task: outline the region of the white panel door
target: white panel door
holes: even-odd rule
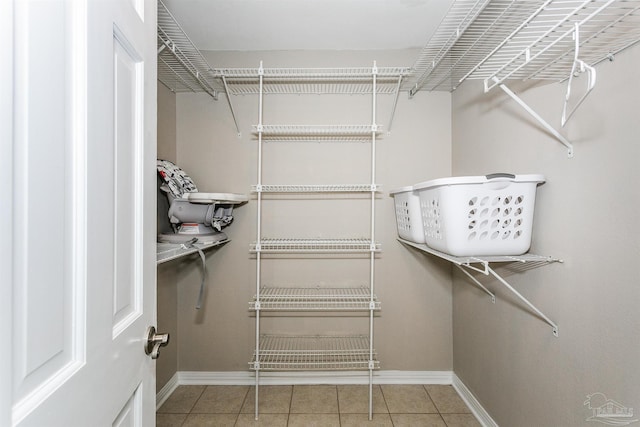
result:
[[[3,166],[0,170],[0,180],[3,184],[4,190],[3,196],[4,201],[0,203],[0,224],[12,224],[12,194],[12,164],[13,114],[13,3],[8,1],[0,1],[0,39],[4,41],[7,48],[5,60],[0,61],[0,122],[0,159],[5,159]],[[6,342],[10,342],[12,334],[12,265],[13,253],[11,240],[5,232],[5,237],[0,239],[0,271],[2,275],[0,279],[0,336],[5,337]],[[5,346],[4,351],[0,351],[0,426],[8,426],[11,422],[12,387],[11,377],[12,359],[11,346]]]
[[[155,424],[155,364],[144,352],[146,329],[155,323],[156,67],[156,0],[13,0],[13,114],[12,145],[8,152],[12,157],[12,280],[11,424],[18,426],[151,426]]]

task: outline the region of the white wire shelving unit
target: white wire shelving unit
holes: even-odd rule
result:
[[[446,260],[452,263],[470,279],[473,283],[490,296],[494,304],[496,300],[495,294],[480,282],[470,271],[479,272],[486,276],[492,276],[508,290],[513,294],[542,320],[552,327],[552,332],[555,337],[559,337],[559,329],[557,323],[552,320],[520,293],[491,267],[491,264],[498,263],[538,263],[543,264],[557,262],[562,262],[562,260],[556,258],[527,253],[521,255],[511,256],[472,256],[458,257],[435,250],[425,245],[398,238],[400,242],[424,252]]]
[[[212,76],[212,68],[181,27],[163,3],[158,0],[157,20],[158,48],[158,80],[174,92],[205,92],[218,100],[218,84]]]
[[[379,187],[376,183],[376,142],[381,131],[376,121],[376,102],[378,93],[397,93],[405,71],[380,69],[375,65],[366,69],[282,70],[264,69],[261,62],[259,69],[247,70],[225,70],[223,74],[227,89],[242,93],[253,93],[256,77],[258,81],[259,109],[258,124],[254,127],[258,145],[257,185],[252,186],[257,198],[257,216],[256,239],[249,250],[256,255],[256,292],[248,307],[255,312],[256,324],[255,328],[256,338],[254,355],[248,366],[255,371],[255,416],[258,420],[260,372],[283,370],[368,370],[369,382],[369,420],[373,411],[373,371],[380,367],[373,344],[374,312],[380,309],[380,303],[374,292],[375,284],[375,261],[381,245],[375,241],[375,199]],[[338,197],[344,193],[367,193],[370,200],[370,236],[355,238],[265,238],[262,228],[263,196],[267,194],[315,193],[334,194]],[[369,142],[371,146],[370,182],[366,184],[263,184],[262,172],[264,142],[269,141],[293,141],[322,141]],[[371,124],[348,126],[342,125],[326,126],[268,125],[263,124],[263,100],[265,95],[276,93],[368,93],[372,99]],[[318,287],[306,286],[295,287],[267,286],[262,285],[262,264],[269,254],[291,254],[315,257],[331,254],[351,258],[350,254],[369,257],[369,286],[347,288],[335,286]],[[310,312],[349,311],[367,313],[369,335],[345,336],[275,336],[262,333],[261,316],[262,311],[281,312],[305,311]]]

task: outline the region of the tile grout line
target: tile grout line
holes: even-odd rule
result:
[[[380,387],[380,392],[382,396],[383,401],[385,405],[386,410],[392,425],[392,427],[396,426],[395,425],[394,421],[389,409],[383,389],[382,385],[378,385],[379,389]]]
[[[236,416],[236,421],[235,419],[234,427],[238,425],[239,420],[240,416],[242,413],[242,409],[244,406],[247,400],[251,387],[247,387],[247,392],[246,390],[245,395],[241,404],[239,408],[238,413]],[[257,405],[257,402],[255,402],[254,406]]]
[[[291,394],[289,403],[289,407],[287,415],[287,421],[286,425],[288,426],[290,422],[291,408],[292,408],[294,389],[295,389],[295,385],[292,385],[291,388]]]
[[[336,400],[338,416],[338,422],[340,426],[341,427],[342,427],[342,418],[341,416],[340,405],[339,390],[337,385],[335,386],[336,392]]]
[[[202,397],[209,386],[205,386],[202,390],[200,394],[198,395],[197,399],[195,399],[193,404],[189,410],[188,415],[190,415],[198,402]],[[185,421],[186,423],[186,419],[185,417]]]

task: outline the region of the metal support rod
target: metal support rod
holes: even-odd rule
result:
[[[257,191],[257,213],[256,236],[257,253],[256,254],[256,302],[260,307],[261,269],[261,239],[262,191]],[[257,186],[261,190],[262,182],[262,154],[263,142],[262,138],[263,120],[263,68],[261,60],[259,71],[259,106],[258,129],[258,153]],[[256,310],[256,333],[255,346],[256,361],[259,365],[256,367],[255,388],[255,419],[258,420],[259,397],[260,345],[260,309]]]
[[[373,376],[373,370],[374,338],[373,334],[374,328],[374,315],[373,304],[374,300],[375,266],[375,253],[373,249],[375,244],[375,191],[371,191],[370,196],[371,196],[370,239],[371,248],[370,255],[370,299],[369,322],[369,415],[369,420],[372,420],[373,406],[372,384]],[[377,90],[377,66],[374,60],[372,70],[372,109],[371,148],[371,183],[372,189],[376,181],[376,133],[377,129],[376,118]]]
[[[256,330],[255,341],[255,361],[256,365],[254,365],[255,371],[255,420],[258,420],[258,401],[259,393],[260,351],[260,299],[261,254],[258,250],[256,254],[256,272],[257,276],[256,283],[256,317],[255,326]],[[261,193],[258,193],[258,198],[261,198]],[[260,206],[260,200],[257,205]],[[257,239],[260,239],[259,234]]]
[[[369,413],[368,417],[369,421],[372,421],[373,405],[373,370],[370,366],[369,373]]]
[[[256,369],[256,378],[255,397],[255,419],[257,422],[258,418],[258,405],[259,393],[258,389],[259,377],[259,369]]]
[[[394,100],[390,117],[387,128],[387,134],[390,134],[392,126],[393,120],[395,116],[396,109],[399,98],[401,85],[402,83],[403,77],[401,74],[398,79],[398,81],[395,92]]]
[[[558,337],[558,325],[554,322],[537,308],[516,290],[505,280],[492,269],[488,266],[488,272],[492,275],[509,290],[524,303],[542,319],[553,328],[553,335]]]
[[[495,294],[494,294],[490,291],[483,285],[472,275],[461,266],[457,264],[454,264],[457,268],[465,274],[471,280],[486,293],[491,296],[492,303],[495,303],[496,299]]]
[[[236,128],[238,138],[239,137],[241,137],[241,134],[233,105],[231,100],[231,96],[227,83],[226,78],[223,74],[221,77],[225,90],[227,100],[234,123]]]
[[[377,68],[376,63],[374,60],[372,71],[372,115],[371,138],[371,180],[372,189],[376,182],[376,138],[377,132],[376,115],[377,93]],[[370,231],[371,241],[372,246],[375,241],[375,192],[371,191],[371,229]],[[373,286],[373,276],[371,282]],[[372,292],[373,294],[373,287]]]
[[[373,371],[374,349],[374,282],[375,260],[375,253],[372,249],[370,252],[370,288],[369,292],[370,296],[369,315],[369,415],[369,420],[372,421],[373,407],[372,380]],[[374,235],[372,234],[371,244],[374,245]],[[371,192],[373,198],[375,197],[375,193]],[[373,213],[372,218],[373,220]]]
[[[539,115],[527,104],[504,84],[505,83],[500,83],[499,86],[503,91],[513,99],[531,115],[535,119],[562,144],[567,148],[568,152],[568,157],[573,157],[573,144],[569,141],[554,128],[549,124]]]

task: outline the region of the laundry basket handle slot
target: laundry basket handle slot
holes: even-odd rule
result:
[[[515,175],[514,174],[504,173],[492,173],[494,174],[489,174],[485,176],[487,180],[489,180],[499,178],[506,178],[515,179]]]

